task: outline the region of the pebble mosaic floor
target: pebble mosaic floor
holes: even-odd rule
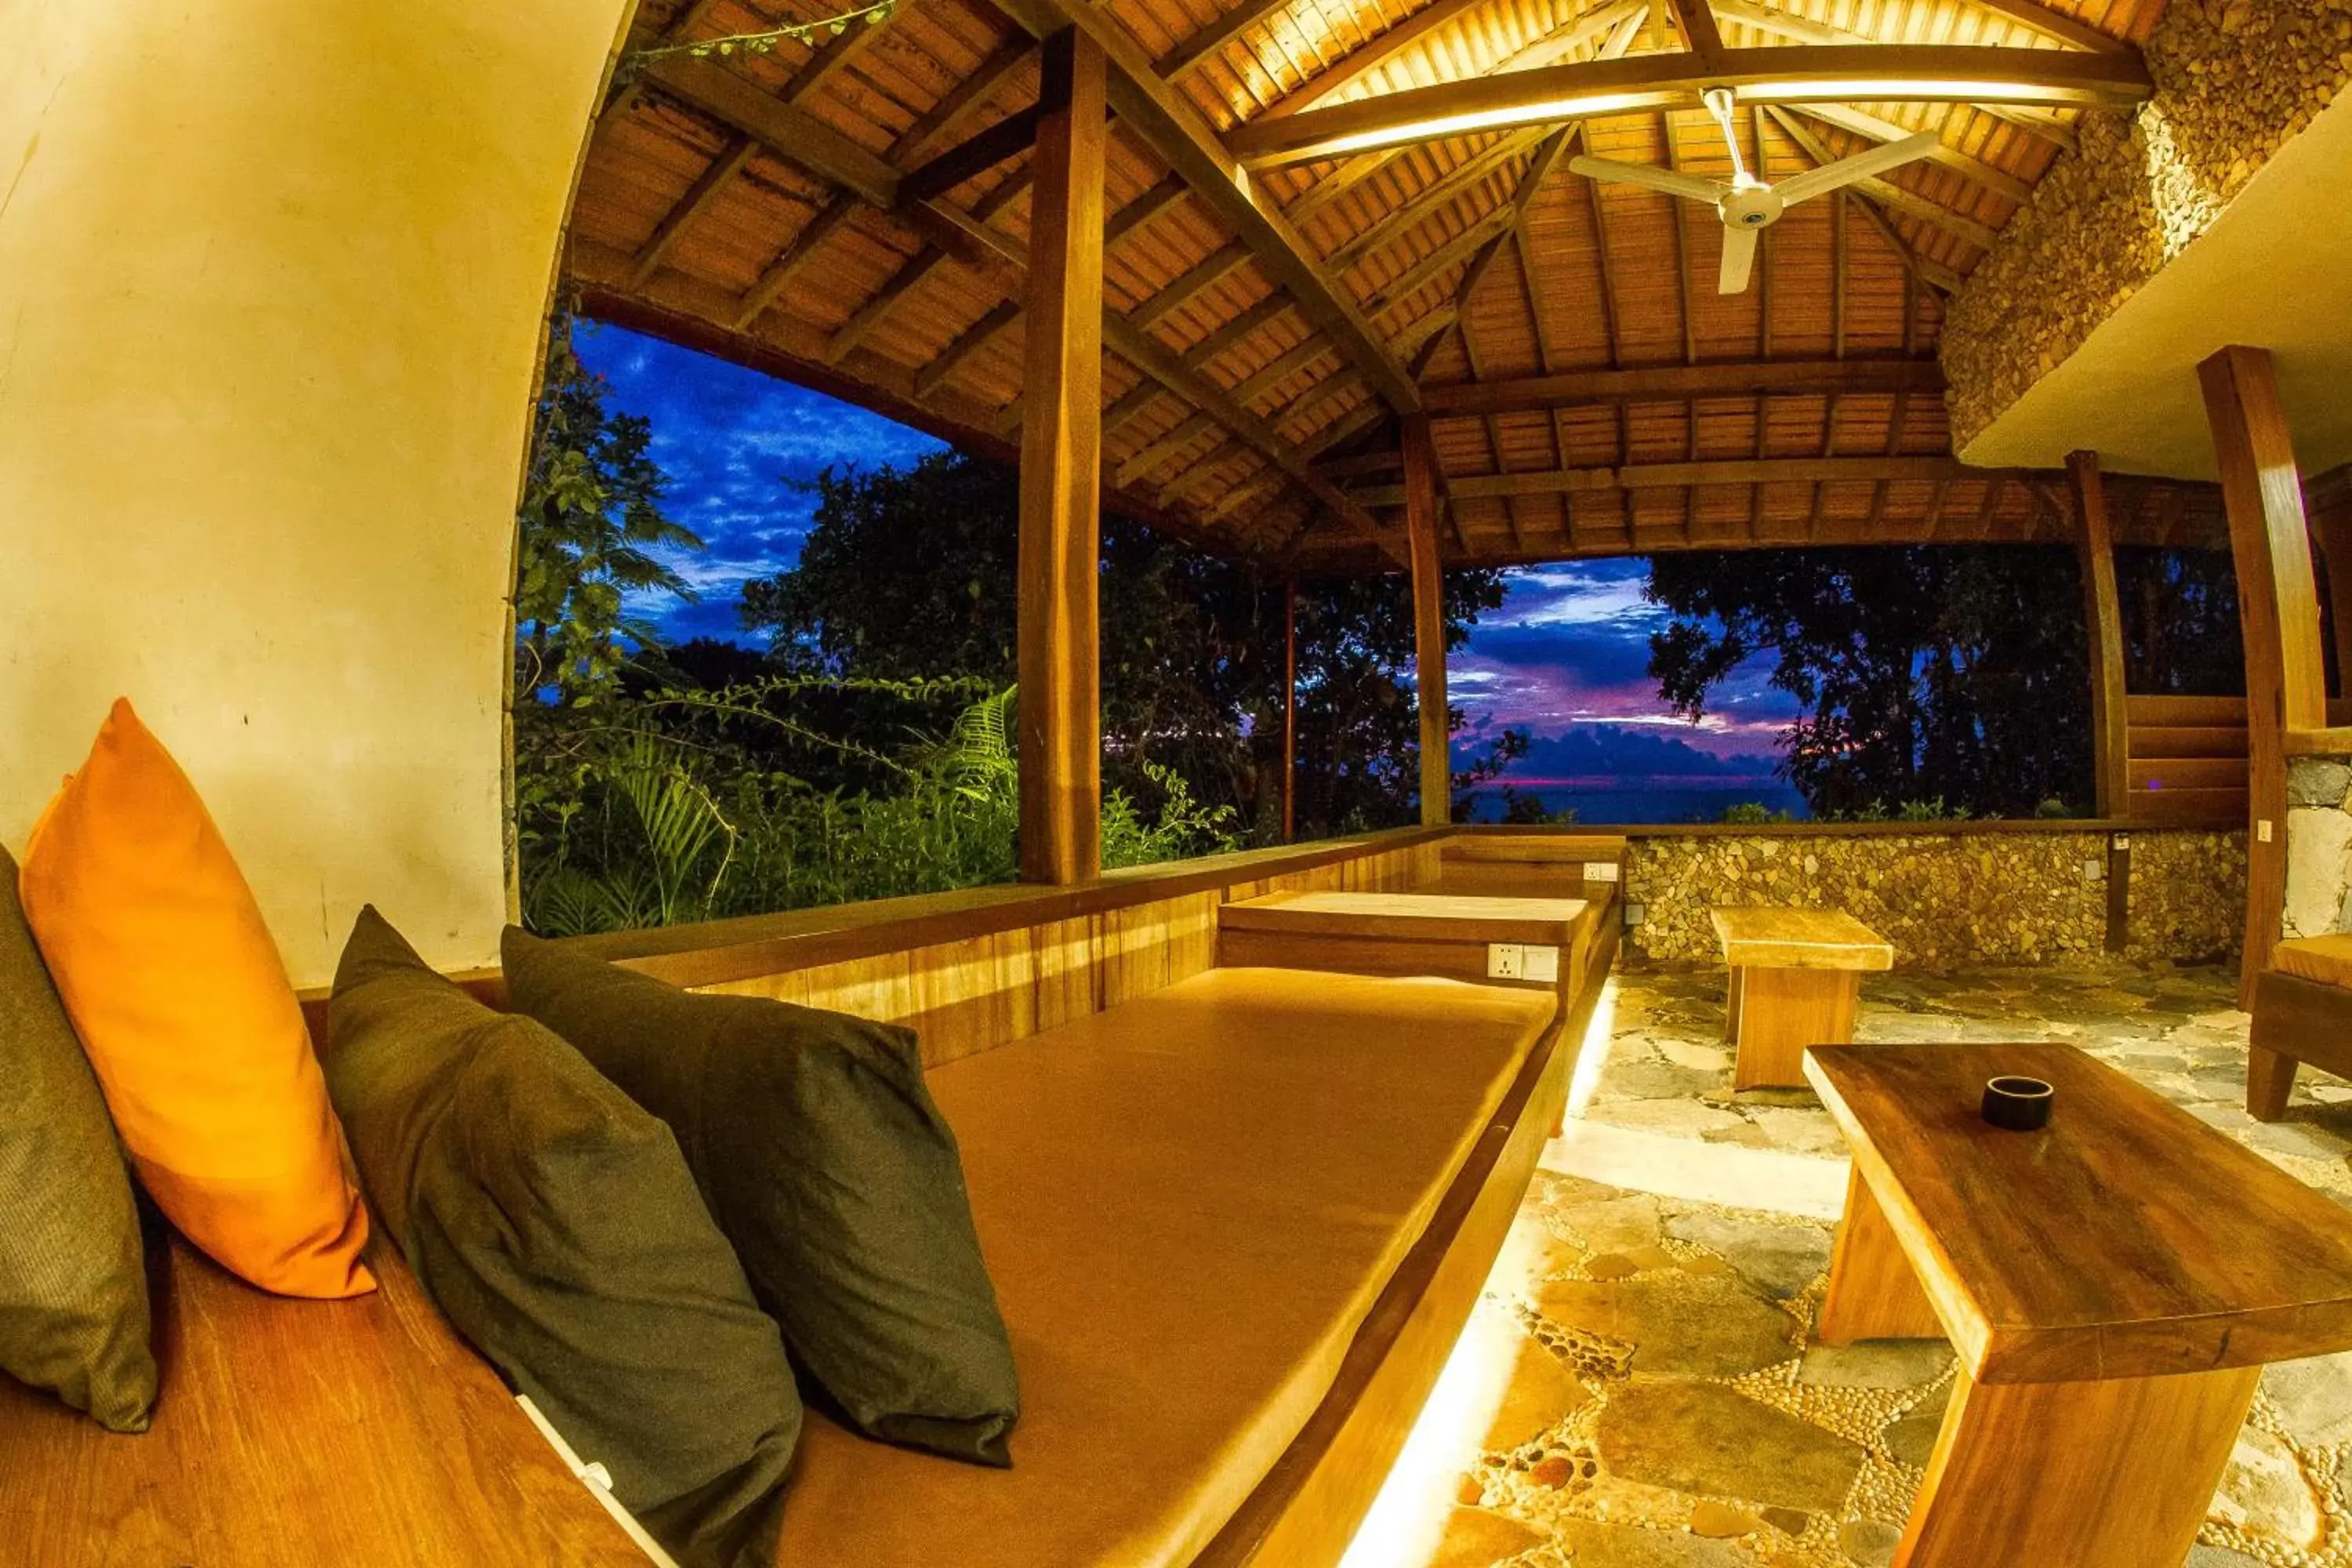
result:
[[[1349,1560],[1349,1568],[1867,1568],[1890,1563],[1953,1384],[1952,1357],[1941,1342],[1888,1342],[1835,1350],[1809,1343],[1811,1316],[1824,1287],[1843,1151],[1832,1122],[1808,1091],[1730,1091],[1719,970],[1656,968],[1620,973],[1586,1049],[1609,1048],[1568,1135],[1550,1148],[1457,1357],[1503,1368],[1470,1424],[1413,1474],[1402,1466],[1390,1491],[1420,1488],[1421,1517],[1435,1521],[1410,1546],[1388,1521],[1414,1499],[1385,1497]],[[2103,965],[1869,976],[1856,1037],[1869,1041],[2056,1040],[2074,1041],[2352,1208],[2352,1085],[2305,1069],[2288,1121],[2264,1127],[2242,1110],[2246,1023],[2227,970]],[[2352,1354],[2270,1368],[2189,1568],[2352,1568]]]

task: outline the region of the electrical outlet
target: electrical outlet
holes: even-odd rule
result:
[[[1623,905],[1623,925],[1629,928],[1641,926],[1645,921],[1645,905],[1634,902],[1628,902]]]
[[[2105,861],[2094,858],[2087,858],[2082,862],[2083,877],[2087,881],[2095,881],[2104,880],[2105,874]]]
[[[1559,949],[1546,945],[1532,945],[1525,948],[1525,979],[1546,984],[1556,984],[1559,977]]]
[[[1487,949],[1487,973],[1489,978],[1507,979],[1526,978],[1527,949],[1520,943],[1489,943]]]
[[[1615,862],[1588,862],[1583,865],[1582,877],[1586,882],[1614,883],[1620,879],[1620,866]]]
[[[2256,825],[2258,841],[2264,844],[2272,843],[2273,837],[2273,826],[2271,819],[2259,819]]]

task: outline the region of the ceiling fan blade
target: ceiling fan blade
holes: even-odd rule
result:
[[[1930,154],[1941,142],[1936,132],[1922,132],[1795,175],[1774,185],[1786,206],[1794,205]]]
[[[1580,155],[1570,161],[1570,169],[1590,178],[1640,185],[1714,205],[1728,188],[1714,181],[1648,164],[1640,164]]]
[[[1748,286],[1762,230],[1725,225],[1718,292],[1723,295],[1736,295],[1745,292]]]

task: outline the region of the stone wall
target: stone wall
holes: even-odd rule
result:
[[[1633,954],[1660,961],[1714,960],[1719,952],[1707,912],[1710,905],[1775,904],[1843,909],[1892,942],[1899,966],[1937,969],[1979,963],[2038,963],[2104,953],[2106,930],[2106,830],[1979,827],[1916,830],[1794,828],[1741,833],[1660,831],[1631,837],[1624,874],[1626,901],[1642,908],[1643,921],[1626,933]],[[2131,839],[2129,957],[2196,962],[2232,955],[2242,944],[2245,889],[2244,834],[2228,831],[2135,828]]]
[[[2092,113],[2081,117],[2078,153],[2062,155],[1951,304],[1941,342],[1955,450],[1964,448],[2035,383],[2077,349],[2113,311],[2210,226],[2273,153],[2306,127],[2352,75],[2352,0],[2173,0],[2144,50],[2157,93],[2134,117]]]
[[[2315,936],[2352,928],[2352,758],[2313,756],[2289,759],[2287,833],[2288,867],[2282,933],[2288,938]]]

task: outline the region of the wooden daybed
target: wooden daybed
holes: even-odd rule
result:
[[[599,942],[672,948],[632,962],[692,984],[867,1008],[923,1027],[933,1090],[959,1133],[983,1243],[1014,1337],[1026,1406],[1010,1472],[981,1469],[859,1440],[813,1415],[787,1502],[782,1565],[1335,1563],[1391,1464],[1479,1291],[1563,1102],[1578,1040],[1614,944],[1592,910],[1557,987],[1510,989],[1451,980],[1214,967],[1214,911],[1226,900],[1293,887],[1409,887],[1433,879],[1442,833],[1423,830],[1139,874],[1073,889],[1011,889]],[[30,1563],[308,1564],[341,1559],[362,1539],[384,1564],[620,1563],[643,1560],[478,1362],[449,1335],[394,1258],[381,1258],[382,1296],[334,1305],[264,1298],[173,1244],[159,1306],[167,1391],[152,1433],[122,1439],[0,1379],[0,1528]]]

